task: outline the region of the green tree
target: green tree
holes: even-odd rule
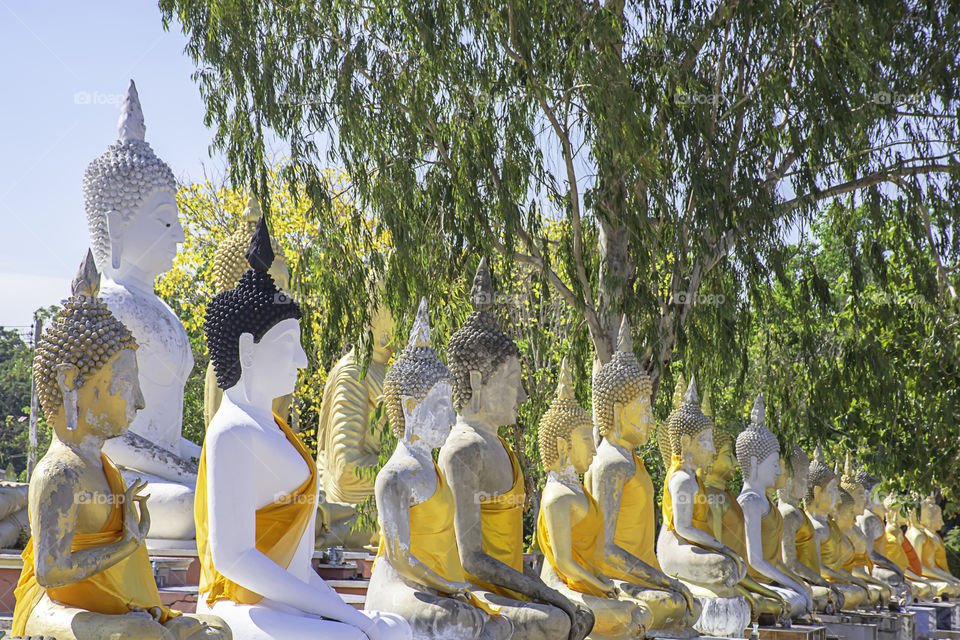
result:
[[[32,359],[32,350],[21,338],[18,331],[0,328],[0,417],[4,418],[8,416],[19,417],[29,414],[31,391]]]

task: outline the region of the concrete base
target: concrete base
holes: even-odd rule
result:
[[[873,624],[859,624],[850,621],[849,615],[845,613],[841,616],[831,616],[820,613],[817,617],[821,625],[825,628],[827,638],[833,637],[844,640],[879,640],[877,626]]]
[[[878,629],[878,640],[917,640],[917,631],[915,614],[911,612],[888,612],[884,613],[854,613],[849,616],[851,622],[863,624],[875,624]]]
[[[788,628],[786,627],[759,627],[758,634],[760,640],[826,640],[826,629],[822,626],[794,625]],[[753,628],[748,628],[744,630],[744,637],[749,638]]]

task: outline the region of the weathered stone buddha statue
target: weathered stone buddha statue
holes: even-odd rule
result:
[[[430,330],[425,297],[421,302],[408,344],[389,370],[384,383],[384,401],[390,425],[398,439],[395,451],[377,475],[375,488],[380,529],[380,545],[367,592],[366,606],[398,614],[410,623],[415,638],[425,640],[506,640],[513,635],[513,625],[497,608],[487,604],[466,579],[460,560],[453,524],[455,507],[452,491],[432,458],[432,451],[443,444],[455,420],[449,371],[430,346]]]
[[[741,633],[751,619],[750,606],[736,586],[746,574],[745,561],[715,537],[712,527],[708,494],[697,472],[711,464],[714,454],[712,421],[700,410],[694,379],[692,377],[682,404],[670,414],[666,422],[671,444],[671,463],[665,478],[662,503],[663,521],[657,543],[657,557],[664,572],[681,579],[702,602],[703,609],[695,628],[706,635],[729,635]]]
[[[28,493],[28,484],[9,480],[0,481],[0,548],[11,548],[15,546],[23,533],[29,535],[29,520],[27,511]]]
[[[830,582],[843,596],[843,609],[854,610],[867,603],[869,596],[866,585],[842,569],[842,533],[834,518],[835,509],[839,502],[839,497],[836,473],[822,461],[822,454],[818,446],[809,467],[808,488],[804,503],[806,513],[814,527],[815,539],[820,559],[820,569],[822,577]]]
[[[902,506],[900,496],[891,493],[884,497],[882,502],[884,511],[884,533],[883,538],[876,541],[875,548],[879,548],[885,557],[889,558],[902,570],[905,577],[909,582],[917,598],[921,600],[930,600],[938,595],[938,588],[928,579],[923,576],[923,569],[919,557],[910,543],[906,538],[901,527],[906,525],[907,521],[902,512]]]
[[[201,572],[197,610],[216,614],[225,619],[238,638],[264,640],[271,638],[378,640],[405,640],[411,637],[409,625],[397,615],[358,610],[348,604],[312,569],[315,517],[318,489],[316,464],[302,441],[272,409],[273,399],[293,391],[299,369],[308,363],[300,341],[300,307],[290,299],[282,299],[268,271],[274,257],[265,221],[260,219],[247,255],[250,266],[235,288],[216,295],[206,308],[205,331],[219,386],[224,390],[224,398],[206,433],[199,469],[195,510]]]
[[[781,539],[781,557],[785,566],[810,585],[815,609],[819,611],[832,612],[840,608],[843,603],[843,594],[821,575],[820,555],[815,537],[814,526],[809,518],[798,505],[807,493],[810,461],[806,453],[795,444],[790,457],[789,473],[786,474],[785,484],[778,492],[779,501],[778,505],[783,521],[783,531]]]
[[[144,541],[151,522],[144,482],[138,479],[128,487],[113,462],[101,449],[105,440],[122,435],[143,405],[137,370],[137,342],[126,327],[115,318],[98,295],[100,277],[89,251],[60,313],[37,345],[33,371],[41,409],[53,432],[50,446],[34,470],[29,487],[30,516],[33,534],[23,553],[23,568],[17,588],[12,630],[13,635],[54,637],[60,640],[99,640],[105,638],[161,640],[213,638],[230,639],[230,630],[215,616],[186,616],[162,606]]]
[[[737,500],[743,512],[744,522],[744,536],[748,565],[757,573],[754,577],[763,581],[780,595],[790,606],[791,616],[799,616],[813,609],[813,602],[805,587],[780,568],[780,551],[783,529],[783,521],[779,510],[767,495],[767,490],[773,486],[782,472],[779,453],[779,443],[776,436],[765,427],[765,410],[762,393],[757,395],[752,411],[750,425],[737,436],[736,452],[744,483]]]
[[[919,518],[915,509],[910,512],[907,529],[905,535],[915,550],[922,566],[923,575],[936,587],[939,595],[946,595],[952,598],[960,597],[960,581],[950,573],[947,565],[944,544],[938,533],[943,524],[940,508],[930,496],[920,502]]]
[[[451,336],[447,348],[448,365],[451,371],[457,420],[439,455],[439,465],[453,492],[456,504],[455,531],[462,565],[469,581],[492,593],[490,598],[495,604],[517,608],[510,614],[517,638],[582,640],[593,626],[593,615],[538,579],[523,573],[523,515],[525,492],[523,473],[515,454],[498,434],[498,427],[516,423],[520,403],[526,399],[521,383],[520,353],[514,341],[499,329],[497,320],[489,311],[493,302],[493,293],[487,264],[484,258],[478,268],[471,292],[471,303],[474,309],[460,329]]]
[[[185,328],[169,306],[154,293],[155,279],[170,268],[179,243],[184,240],[176,202],[176,182],[172,172],[144,140],[145,126],[135,84],[131,81],[120,119],[118,140],[86,168],[83,189],[93,252],[102,273],[101,296],[113,314],[130,330],[139,343],[138,360],[140,382],[146,405],[122,436],[107,441],[103,449],[117,464],[128,483],[140,476],[151,483],[152,539],[193,540],[194,532],[192,510],[199,446],[182,437],[184,385],[195,363]]]
[[[247,267],[245,255],[257,223],[262,214],[260,207],[255,195],[251,194],[236,229],[220,244],[214,254],[213,264],[214,280],[214,291],[218,293],[234,288]],[[222,399],[222,391],[217,384],[215,373],[212,362],[207,365],[204,389],[204,417],[205,427],[209,425],[219,406]],[[280,291],[287,291],[289,287],[289,270],[282,250],[274,238],[273,247],[275,257],[269,271]],[[273,405],[274,412],[283,417],[287,417],[292,401],[292,393],[275,399]]]
[[[320,473],[322,497],[318,515],[317,548],[336,545],[357,548],[377,544],[377,532],[351,530],[356,514],[356,506],[374,494],[374,482],[360,470],[376,466],[380,452],[380,424],[371,432],[371,416],[381,398],[388,362],[393,355],[393,319],[385,305],[381,305],[372,313],[371,326],[373,341],[371,358],[365,374],[361,376],[361,363],[352,347],[330,370],[324,389],[319,420],[317,465]]]
[[[853,530],[859,532],[855,525],[856,509],[856,501],[842,486],[839,490],[840,498],[836,508],[836,522],[841,532],[841,540],[840,563],[843,570],[856,578],[859,585],[864,587],[868,590],[870,603],[876,607],[888,605],[892,594],[890,588],[879,581],[874,579],[864,571],[853,572],[866,556],[866,552],[862,551],[863,547],[857,544],[855,540],[863,541],[862,532],[859,538],[850,537],[846,532]]]
[[[645,445],[654,424],[650,400],[651,382],[634,355],[629,324],[624,316],[621,326],[617,350],[609,362],[600,367],[594,376],[593,393],[593,421],[601,439],[594,458],[585,476],[585,485],[589,494],[597,500],[604,518],[604,575],[624,582],[631,596],[643,601],[653,616],[648,634],[668,634],[673,637],[693,634],[692,626],[699,616],[700,605],[684,585],[661,571],[655,553],[655,498],[652,482],[642,461],[635,451],[637,447]]]
[[[537,529],[537,539],[544,558],[541,575],[545,583],[593,611],[595,619],[590,639],[641,638],[653,620],[653,614],[646,604],[630,597],[623,589],[624,584],[604,575],[605,555],[604,517],[597,500],[586,491],[580,480],[580,474],[587,470],[595,452],[593,437],[593,423],[589,414],[580,407],[574,395],[573,383],[565,359],[561,366],[557,394],[541,421],[538,436],[541,458],[547,479],[541,498]]]
[[[866,497],[864,512],[856,518],[856,525],[864,534],[868,548],[867,552],[873,563],[871,575],[890,587],[898,604],[914,601],[914,590],[908,581],[902,569],[891,559],[883,555],[884,525],[884,509],[882,504],[877,498],[875,490],[880,481],[862,468],[856,472],[855,478],[863,490]]]

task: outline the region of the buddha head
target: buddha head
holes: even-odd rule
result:
[[[892,525],[897,528],[901,525],[906,524],[906,520],[903,513],[902,497],[895,493],[890,493],[884,497],[882,502],[884,510],[884,517],[888,525]]]
[[[589,466],[596,452],[593,436],[593,423],[590,415],[580,406],[575,397],[573,383],[566,359],[561,364],[556,396],[543,416],[539,424],[538,437],[541,458],[544,469],[557,471],[571,465],[577,473],[584,473]]]
[[[145,403],[139,384],[136,356],[137,343],[127,328],[114,317],[98,294],[100,279],[92,254],[89,250],[71,287],[72,294],[64,303],[63,308],[37,345],[33,366],[33,374],[41,409],[60,440],[70,441],[92,436],[103,440],[123,434]]]
[[[866,493],[863,487],[857,480],[851,456],[848,451],[845,456],[844,470],[839,483],[840,487],[849,494],[854,501],[853,509],[858,513],[862,513],[866,506]]]
[[[145,139],[145,125],[136,87],[131,79],[120,120],[118,140],[88,166],[84,176],[83,191],[93,251],[99,267],[114,280],[130,276],[152,286],[153,280],[172,266],[178,243],[185,241],[178,218],[175,177],[169,167],[157,157]]]
[[[307,365],[306,357],[300,342],[299,319],[302,313],[296,302],[281,293],[268,272],[274,256],[265,219],[260,217],[246,256],[250,268],[243,274],[235,287],[217,294],[207,307],[204,328],[218,385],[226,391],[243,381],[243,392],[249,401],[254,397],[272,399],[293,392],[299,369]]]
[[[878,489],[879,479],[874,476],[861,467],[855,474],[856,481],[863,490],[867,509],[871,511],[876,515],[881,518],[883,517],[883,509]]]
[[[411,332],[409,343],[401,352],[386,374],[383,393],[387,418],[396,437],[409,443],[424,446],[430,450],[442,446],[455,420],[450,372],[430,346],[430,329],[426,297],[421,302]]]
[[[674,461],[681,460],[702,470],[712,463],[715,452],[713,441],[713,423],[701,410],[697,393],[695,377],[692,376],[680,406],[669,415],[665,424],[670,437],[671,454]]]
[[[839,497],[836,509],[836,522],[842,531],[847,531],[853,526],[857,513],[855,510],[855,499],[845,490],[841,488],[838,491]]]
[[[453,382],[454,406],[458,413],[480,417],[489,424],[502,425],[512,424],[516,421],[520,405],[527,399],[521,383],[520,353],[514,341],[499,329],[496,318],[489,312],[494,299],[487,261],[483,257],[476,273],[471,292],[471,304],[474,309],[460,328],[450,338],[447,348],[447,358]]]
[[[651,381],[634,355],[630,326],[624,314],[621,324],[617,349],[610,361],[600,367],[595,376],[593,390],[593,412],[599,437],[609,437],[613,442],[622,441],[631,449],[646,444],[654,424],[650,399]]]
[[[774,486],[782,472],[779,453],[779,443],[776,437],[765,425],[765,409],[762,393],[758,393],[751,412],[751,421],[747,428],[738,435],[736,442],[736,453],[745,484],[756,485],[764,490]]]
[[[722,489],[726,487],[726,482],[732,478],[735,472],[737,465],[734,449],[734,443],[730,435],[720,429],[714,428],[713,433],[713,441],[715,452],[710,466],[706,471],[704,481],[707,485],[715,488]]]
[[[790,472],[786,475],[784,486],[778,493],[781,500],[795,506],[803,499],[807,492],[810,467],[810,460],[806,453],[798,446],[794,445],[789,458],[789,466]]]
[[[927,529],[931,531],[936,532],[943,528],[944,524],[942,516],[942,511],[934,495],[932,494],[924,498],[920,504],[920,523]]]
[[[669,431],[665,421],[657,428],[656,437],[657,446],[665,469],[669,469],[671,465],[673,457]],[[687,387],[682,371],[678,376],[672,400],[672,404],[673,410],[677,410],[683,402],[683,397]]]
[[[836,474],[822,459],[822,449],[818,446],[814,453],[814,457],[809,466],[808,488],[805,498],[805,505],[810,511],[822,514],[832,512],[838,500],[838,490]]]
[[[248,266],[245,254],[262,213],[255,195],[251,193],[236,229],[224,241],[219,244],[213,258],[214,285],[217,292],[225,291],[235,287]],[[284,291],[289,290],[289,270],[282,250],[276,240],[272,238],[271,243],[275,256],[268,271],[278,288]]]

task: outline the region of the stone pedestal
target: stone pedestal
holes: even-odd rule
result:
[[[712,597],[695,594],[702,603],[702,612],[694,628],[703,635],[735,637],[750,624],[751,614],[749,605],[743,596],[725,597]]]
[[[788,628],[786,627],[759,627],[758,634],[760,640],[826,640],[826,628],[821,626],[794,625]],[[746,628],[743,633],[743,638],[749,638],[752,632],[752,628]]]
[[[857,612],[849,615],[851,622],[876,625],[878,629],[878,640],[916,640],[917,634],[916,615],[912,612],[901,612],[861,613]]]

